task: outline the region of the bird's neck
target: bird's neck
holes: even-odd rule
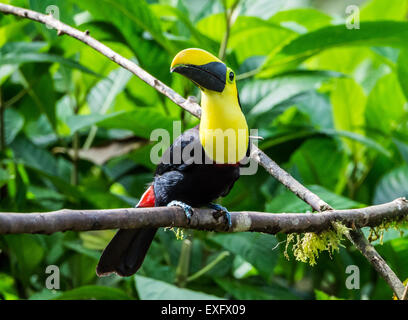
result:
[[[244,115],[239,104],[237,91],[235,86],[225,90],[221,93],[213,92],[202,92],[201,99],[202,112],[200,124],[200,141],[207,155],[217,163],[230,164],[237,163],[245,157],[248,146],[248,126]]]

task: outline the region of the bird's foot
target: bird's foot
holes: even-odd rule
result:
[[[193,208],[185,203],[180,201],[174,200],[167,204],[168,207],[172,207],[177,206],[183,209],[188,220],[188,223],[192,222],[191,221],[192,214],[194,213]]]
[[[227,220],[228,224],[228,228],[229,230],[232,226],[231,214],[230,213],[226,208],[218,204],[212,203],[211,203],[207,206],[218,211],[222,213],[223,213]]]

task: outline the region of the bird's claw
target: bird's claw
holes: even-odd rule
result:
[[[212,203],[211,204],[210,202],[209,207],[218,211],[224,213],[225,216],[227,220],[228,224],[228,228],[229,230],[232,226],[231,214],[230,213],[226,208],[218,204]]]
[[[172,207],[177,206],[183,209],[184,212],[188,220],[188,223],[192,222],[191,221],[192,214],[194,213],[193,208],[189,205],[183,202],[175,200],[174,200],[167,204],[168,207]]]

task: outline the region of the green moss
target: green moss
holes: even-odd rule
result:
[[[333,222],[333,229],[319,233],[289,234],[287,237],[287,241],[284,255],[289,260],[289,256],[287,252],[290,243],[293,242],[292,250],[296,260],[306,263],[308,263],[312,266],[315,265],[320,252],[327,250],[331,256],[332,253],[339,250],[343,236],[348,233],[350,229],[338,222]],[[296,235],[296,241],[294,240]]]
[[[165,228],[164,229],[164,230],[168,230],[172,231],[175,235],[177,240],[183,240],[185,237],[184,233],[184,229],[183,228],[175,227],[177,228],[173,227],[167,227]]]
[[[389,230],[390,229],[394,229],[399,232],[401,237],[403,237],[405,231],[401,230],[401,226],[406,223],[403,218],[402,220],[396,221],[386,221],[382,222],[379,226],[373,227],[370,228],[370,233],[368,237],[368,241],[371,242],[375,241],[379,239],[381,245],[383,244],[383,240],[384,232]]]

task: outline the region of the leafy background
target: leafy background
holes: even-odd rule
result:
[[[263,140],[259,146],[296,178],[338,209],[382,203],[408,194],[408,29],[406,0],[351,1],[360,5],[360,29],[348,30],[345,26],[347,1],[269,0],[241,0],[236,7],[224,60],[237,72],[241,103],[251,128],[258,128]],[[0,14],[0,39],[1,141],[0,186],[2,211],[28,212],[57,210],[63,208],[113,208],[134,206],[151,178],[154,168],[149,159],[151,131],[156,128],[172,129],[172,121],[181,119],[184,129],[195,125],[198,121],[128,72],[81,43],[37,23]],[[284,299],[391,299],[392,291],[354,247],[344,240],[344,247],[331,257],[323,251],[315,267],[296,261],[289,251],[290,261],[284,257],[285,237],[251,233],[229,234],[185,230],[185,240],[177,240],[172,230],[159,230],[141,270],[136,276],[96,278],[95,267],[102,250],[115,231],[0,236],[0,299],[136,299],[187,298]],[[124,56],[131,59],[184,96],[199,94],[193,86],[180,76],[168,73],[171,59],[180,49],[198,46],[217,54],[226,31],[225,8],[236,6],[235,1],[171,0],[146,1],[112,0],[9,0],[4,2],[44,12],[49,5],[58,6],[60,20],[90,33]],[[232,210],[255,210],[271,212],[304,212],[311,209],[287,191],[260,168],[256,175],[242,177],[222,204]],[[375,246],[402,280],[408,278],[408,238],[395,231],[385,233],[382,246],[377,240]],[[47,265],[58,265],[61,272],[61,289],[52,291],[45,288]],[[358,265],[362,282],[358,291],[345,288],[347,265]]]

